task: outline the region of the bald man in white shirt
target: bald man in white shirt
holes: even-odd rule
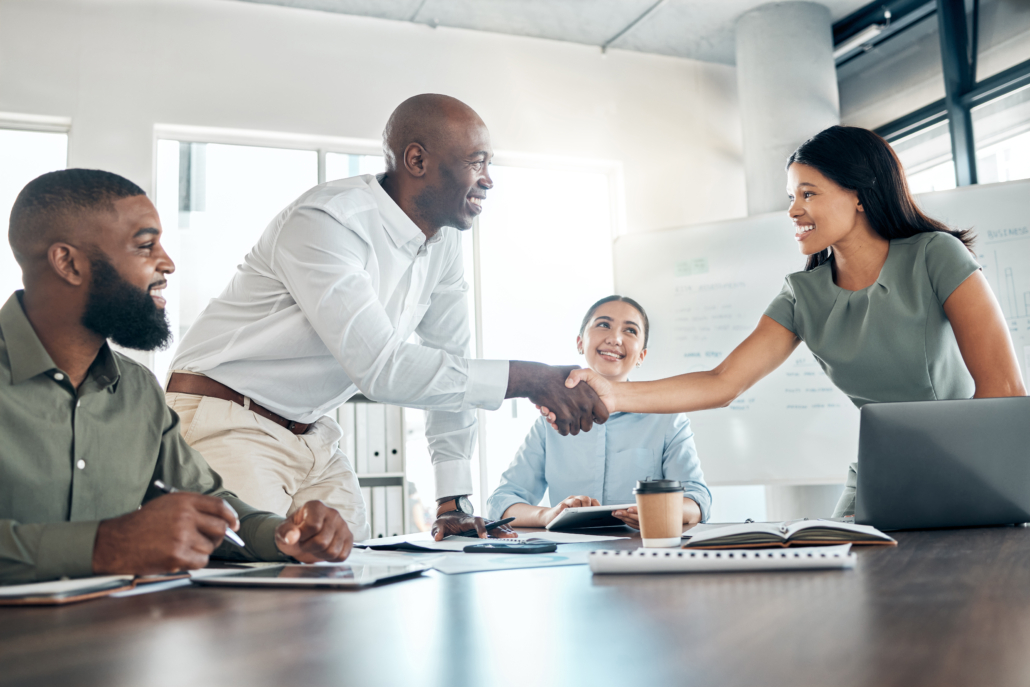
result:
[[[470,328],[459,231],[470,229],[492,184],[488,169],[492,154],[488,130],[477,114],[458,99],[427,93],[407,100],[392,113],[384,132],[385,173],[327,182],[306,192],[270,223],[223,293],[211,301],[181,341],[167,386],[167,402],[181,416],[183,436],[222,476],[227,486],[253,506],[285,515],[315,498],[339,510],[359,542],[369,536],[367,515],[350,459],[339,450],[342,429],[325,414],[360,391],[374,401],[428,409],[426,431],[436,479],[437,503],[436,538],[473,528],[486,537],[483,519],[472,516],[470,459],[476,436],[476,408],[497,409],[505,398],[524,397],[558,412],[560,431],[575,434],[607,419],[607,410],[587,384],[568,390],[563,383],[570,369],[533,363],[469,358]],[[413,332],[422,344],[406,343]],[[491,533],[513,536],[507,527]]]

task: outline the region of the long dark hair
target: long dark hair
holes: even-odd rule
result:
[[[873,229],[886,240],[905,238],[927,232],[943,232],[955,236],[972,252],[974,237],[970,230],[953,230],[942,223],[924,214],[915,203],[908,188],[902,165],[890,145],[876,133],[862,128],[845,126],[832,126],[815,135],[796,149],[789,158],[786,167],[797,162],[812,167],[845,189],[855,190]],[[825,249],[808,257],[805,270],[811,270],[831,259],[830,250]]]
[[[604,304],[615,301],[625,302],[638,310],[641,315],[643,321],[642,325],[644,332],[644,344],[643,348],[646,349],[650,330],[648,317],[645,311],[641,305],[633,299],[625,296],[617,295],[612,295],[601,299],[594,303],[588,310],[581,324],[579,336],[582,337],[587,326],[599,307]]]

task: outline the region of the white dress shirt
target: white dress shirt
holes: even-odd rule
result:
[[[306,192],[271,222],[221,295],[211,301],[181,341],[171,368],[203,373],[288,419],[308,424],[359,392],[379,402],[429,409],[425,429],[434,466],[437,497],[472,493],[470,459],[476,436],[476,408],[496,409],[502,404],[507,386],[508,361],[469,359],[470,332],[460,237],[456,228],[444,227],[430,241],[383,189],[373,174],[325,183]],[[423,345],[406,342],[414,331]]]

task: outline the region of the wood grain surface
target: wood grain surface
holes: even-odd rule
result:
[[[1024,686],[1030,684],[1030,528],[998,528],[898,533],[899,547],[856,548],[860,560],[855,571],[595,576],[584,566],[448,575],[433,573],[415,579],[354,592],[187,587],[122,599],[104,599],[67,607],[0,609],[0,685],[91,685],[110,687],[234,685],[446,686],[545,685],[715,685]],[[637,548],[639,539],[610,543],[612,548]]]

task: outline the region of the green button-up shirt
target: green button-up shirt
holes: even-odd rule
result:
[[[286,560],[274,544],[274,530],[284,519],[252,508],[224,489],[220,476],[181,437],[178,416],[166,405],[163,391],[148,369],[104,345],[78,390],[73,387],[66,374],[57,368],[40,341],[22,309],[19,291],[12,295],[0,311],[0,584],[92,575],[93,547],[99,521],[129,513],[162,493],[151,485],[156,478],[181,490],[223,497],[241,517],[240,535],[248,546],[242,551],[226,540],[213,556],[257,560]]]

